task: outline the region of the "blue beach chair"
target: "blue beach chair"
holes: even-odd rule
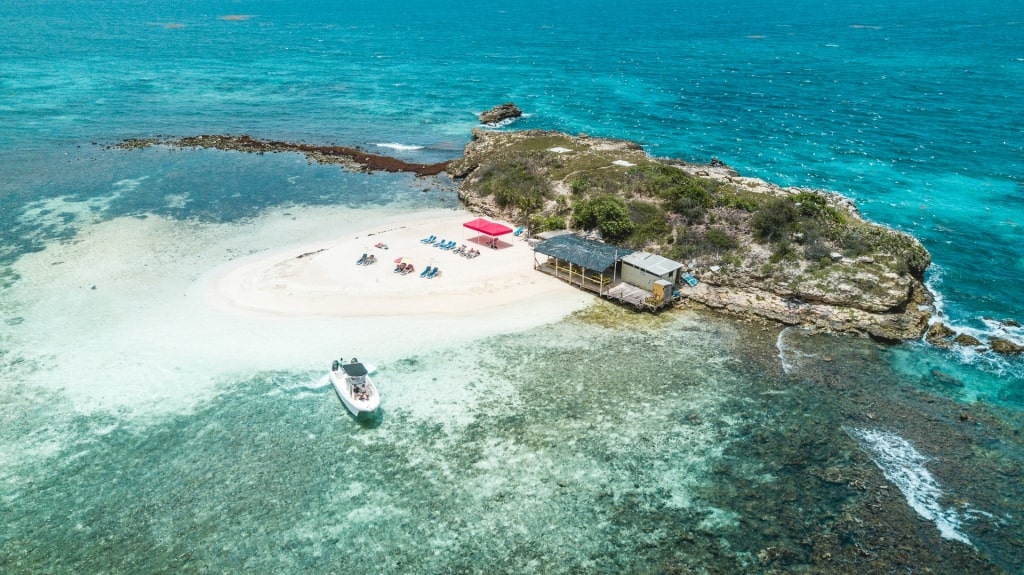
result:
[[[431,279],[433,278],[440,273],[439,268],[435,266],[426,277],[427,279]]]
[[[422,242],[420,243],[428,244],[432,243],[436,240],[436,236],[435,235],[431,235],[427,237],[420,240]]]
[[[367,259],[368,255],[368,254],[364,253],[356,262],[357,265],[364,265]]]
[[[432,267],[428,265],[420,274],[420,277],[423,278],[428,277],[432,270]]]
[[[514,232],[514,236],[520,236],[524,231],[524,227],[520,226]]]

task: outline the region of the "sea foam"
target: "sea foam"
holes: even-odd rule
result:
[[[951,508],[944,508],[940,503],[943,493],[934,477],[925,466],[929,458],[918,452],[910,442],[892,433],[878,430],[843,428],[851,437],[857,440],[890,482],[896,485],[904,495],[909,505],[923,518],[935,523],[942,537],[972,545],[967,536],[960,531],[961,523],[961,515],[958,510]]]
[[[404,144],[392,142],[390,143],[376,143],[375,145],[379,147],[403,151],[421,150],[425,146],[417,145]]]

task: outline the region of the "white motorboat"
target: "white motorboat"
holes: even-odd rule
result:
[[[339,397],[350,412],[358,418],[374,416],[379,408],[380,397],[377,389],[369,375],[369,371],[364,364],[354,358],[348,362],[336,360],[332,364],[330,374],[330,380]]]

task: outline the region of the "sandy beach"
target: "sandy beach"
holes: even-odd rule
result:
[[[336,239],[286,248],[232,262],[215,273],[209,291],[210,302],[219,307],[248,314],[283,316],[349,317],[442,315],[464,316],[535,300],[546,296],[579,295],[579,291],[534,269],[534,253],[524,238],[509,234],[499,237],[494,248],[488,245],[492,238],[464,227],[463,223],[477,217],[464,211],[406,216],[342,235]],[[421,241],[433,235],[439,240],[455,241],[457,246],[480,251],[478,256],[469,258]],[[413,266],[413,273],[403,274],[394,271],[400,262]],[[433,278],[424,278],[420,274],[429,267],[441,270]],[[375,264],[358,265],[364,254],[375,258]]]

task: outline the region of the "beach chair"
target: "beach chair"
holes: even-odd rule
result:
[[[376,263],[377,260],[375,255],[373,254],[369,254],[369,256],[365,258],[362,264],[363,265],[370,265]]]
[[[434,244],[434,247],[441,248],[448,243],[447,242],[446,240],[442,239]]]
[[[520,226],[514,232],[514,236],[520,236],[524,231],[524,227]]]
[[[435,235],[431,235],[427,237],[420,240],[422,244],[423,243],[428,244],[432,243],[436,240],[436,236]]]
[[[431,271],[432,271],[432,267],[428,265],[420,274],[421,279],[422,278],[426,278]]]
[[[366,261],[368,257],[368,254],[364,253],[356,262],[357,265],[363,265]]]
[[[450,250],[452,249],[456,246],[457,242],[455,241],[451,241],[442,249],[446,250]]]
[[[440,273],[440,272],[439,268],[435,266],[426,277],[427,279],[431,279],[433,278]]]

